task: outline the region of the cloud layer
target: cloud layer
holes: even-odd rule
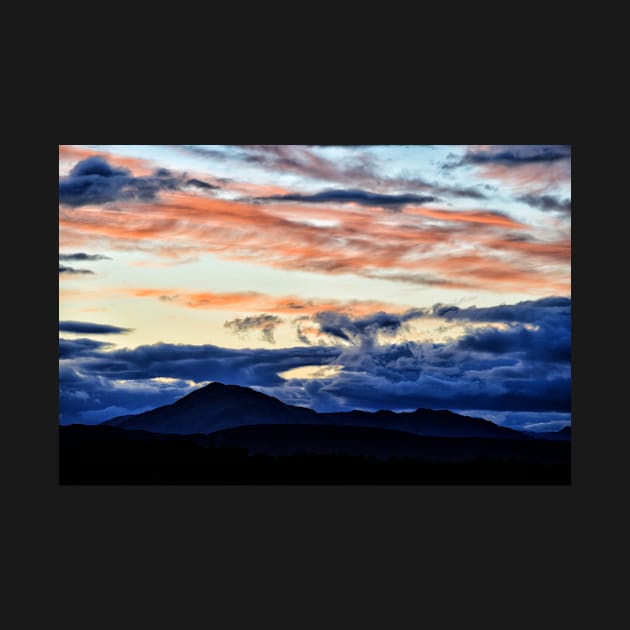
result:
[[[441,305],[400,315],[379,313],[353,319],[332,313],[317,315],[317,323],[332,342],[327,345],[271,349],[230,349],[209,345],[200,346],[161,344],[119,349],[88,339],[60,339],[60,409],[63,422],[86,421],[110,406],[131,411],[169,403],[202,383],[214,380],[258,388],[291,404],[305,405],[319,410],[444,408],[459,411],[473,409],[495,414],[516,413],[512,421],[545,423],[545,413],[555,420],[570,413],[570,383],[571,361],[570,300],[563,297],[488,308],[462,309]],[[471,331],[447,343],[387,343],[386,339],[413,317],[427,316],[489,324]],[[284,380],[279,374],[296,367],[338,365],[343,369],[329,378]],[[170,383],[167,389],[158,387],[161,382]]]
[[[88,205],[95,205],[118,201],[153,201],[161,190],[177,190],[187,185],[204,189],[212,189],[216,187],[194,178],[187,179],[181,175],[176,175],[165,169],[156,169],[151,176],[133,176],[128,168],[113,166],[100,156],[93,156],[78,162],[66,177],[61,177],[59,181],[59,202],[68,206],[76,207]]]
[[[465,167],[471,167],[477,170],[480,177],[497,181],[504,186],[536,195],[545,195],[546,191],[564,189],[571,181],[571,145],[486,145],[486,146],[470,146],[463,156],[455,155],[441,166],[446,172]]]
[[[498,146],[470,150],[459,160],[446,166],[452,168],[466,164],[497,164],[510,167],[519,167],[527,164],[550,163],[562,160],[571,160],[571,145],[496,145]]]
[[[279,316],[264,313],[256,316],[251,316],[243,318],[238,318],[224,323],[225,327],[230,329],[236,333],[246,333],[252,330],[256,330],[260,331],[262,338],[269,343],[275,343],[274,334],[275,328],[284,321]]]
[[[119,334],[131,332],[132,329],[103,324],[98,324],[89,322],[67,321],[59,321],[59,332],[66,332],[84,334]]]
[[[536,208],[547,211],[554,210],[569,213],[571,212],[571,199],[567,198],[563,199],[549,195],[526,195],[522,195],[516,199]]]
[[[331,160],[314,151],[307,145],[238,145],[231,149],[209,148],[188,145],[179,147],[181,151],[214,160],[240,162],[262,168],[274,173],[290,173],[310,179],[363,187],[377,193],[400,189],[408,191],[423,191],[432,196],[444,194],[458,198],[485,199],[486,195],[479,187],[447,185],[429,181],[416,173],[411,174],[385,175],[380,171],[373,156],[367,151],[357,151],[351,156],[338,160]]]
[[[84,269],[79,269],[63,265],[59,265],[59,274],[71,274],[80,275],[93,274],[94,272],[90,270]]]
[[[276,268],[336,275],[350,273],[369,278],[390,276],[392,280],[421,283],[425,277],[428,285],[472,287],[496,291],[539,291],[542,285],[550,292],[567,293],[569,288],[570,233],[551,229],[544,241],[536,240],[529,227],[500,212],[475,208],[467,211],[409,206],[394,214],[376,208],[335,210],[322,204],[310,207],[285,201],[271,205],[197,196],[183,191],[162,192],[160,200],[150,204],[142,202],[123,208],[102,210],[98,213],[78,207],[70,211],[61,210],[60,221],[61,241],[68,247],[85,245],[97,239],[112,249],[142,251],[175,259],[208,253],[229,260],[245,261]]]
[[[77,253],[70,253],[66,254],[62,253],[59,254],[59,260],[70,261],[90,261],[111,260],[111,258],[107,256],[101,255],[92,255],[82,252]]]
[[[313,194],[289,194],[258,198],[259,201],[286,201],[321,204],[332,203],[353,203],[370,207],[382,207],[399,210],[406,205],[417,204],[423,204],[438,201],[436,197],[427,195],[405,194],[394,195],[390,194],[378,194],[360,190],[351,190],[328,190]]]

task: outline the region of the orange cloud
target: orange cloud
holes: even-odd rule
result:
[[[568,238],[546,242],[519,241],[512,230],[525,230],[526,226],[500,214],[481,210],[463,211],[417,208],[405,213],[393,213],[375,209],[333,209],[325,207],[312,208],[301,205],[267,205],[170,191],[162,194],[161,202],[128,204],[119,208],[105,207],[60,208],[60,246],[71,247],[94,242],[123,250],[146,251],[176,260],[209,252],[227,259],[252,262],[282,269],[301,270],[334,274],[351,273],[366,277],[387,276],[394,280],[413,275],[420,284],[422,277],[432,278],[427,284],[449,287],[462,286],[501,291],[542,291],[547,287],[567,286],[570,261],[570,242]]]
[[[515,252],[529,256],[549,259],[559,264],[570,264],[571,258],[571,243],[570,239],[564,239],[559,241],[549,242],[540,242],[536,241],[502,238],[493,240],[488,244],[492,247],[500,251]]]
[[[500,213],[476,210],[466,211],[451,211],[423,208],[406,208],[405,213],[418,214],[429,218],[438,219],[444,221],[455,221],[472,223],[493,226],[498,226],[510,228],[517,228],[521,229],[526,226]]]
[[[178,289],[160,288],[134,288],[115,290],[120,295],[126,294],[136,297],[149,297],[193,309],[226,310],[257,312],[270,312],[274,314],[295,315],[312,315],[317,312],[327,310],[342,311],[353,316],[360,316],[383,310],[394,313],[401,313],[407,311],[409,306],[403,307],[382,302],[369,300],[353,300],[349,301],[314,299],[306,299],[296,296],[273,296],[266,294],[254,292],[237,292],[231,293],[182,291]]]
[[[241,194],[253,197],[263,197],[275,195],[285,195],[293,192],[288,189],[279,186],[265,185],[241,182],[228,182],[221,185],[226,190],[237,192]]]
[[[522,291],[547,290],[548,294],[565,294],[570,293],[570,279],[564,275],[559,276],[555,270],[548,270],[528,260],[523,259],[517,262],[499,257],[491,257],[477,254],[457,255],[437,261],[433,268],[448,278],[454,277],[473,286],[491,289],[495,291]]]

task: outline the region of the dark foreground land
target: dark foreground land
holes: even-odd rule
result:
[[[104,426],[60,426],[60,484],[425,484],[570,484],[570,443],[547,440],[486,438],[423,437],[402,432],[369,428],[307,425],[299,426],[260,425],[220,431],[211,435],[169,435]]]

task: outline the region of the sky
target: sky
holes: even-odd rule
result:
[[[214,381],[251,387],[287,402],[321,411],[447,409],[527,431],[557,430],[571,423],[571,148],[563,145],[59,145],[59,422],[91,424],[171,403],[196,388]]]

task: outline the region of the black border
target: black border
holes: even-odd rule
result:
[[[391,623],[403,611],[420,622],[429,616],[471,624],[471,617],[491,619],[505,615],[503,627],[515,627],[510,619],[539,624],[542,605],[548,621],[565,622],[580,576],[581,551],[614,531],[611,521],[601,520],[616,469],[608,464],[610,442],[596,423],[603,413],[593,397],[605,384],[602,373],[595,375],[591,358],[597,353],[596,340],[589,336],[588,262],[583,249],[591,249],[592,227],[593,199],[588,200],[589,161],[584,143],[573,143],[573,480],[571,486],[548,487],[446,486],[257,487],[191,486],[92,487],[58,486],[57,426],[57,390],[57,144],[47,145],[42,162],[43,183],[28,190],[40,196],[37,204],[39,225],[33,238],[45,264],[32,309],[42,318],[37,347],[37,389],[29,378],[22,399],[33,411],[21,419],[30,451],[26,466],[18,449],[19,516],[22,541],[36,557],[47,583],[42,586],[64,618],[98,615],[100,620],[120,623],[120,605],[131,603],[144,623],[152,618],[187,620],[194,610],[211,622],[226,605],[235,620],[246,614],[256,624],[264,613],[331,622],[323,613],[331,605],[350,605],[346,625],[362,614]],[[417,130],[424,117],[419,110],[415,127],[408,117],[393,118],[392,129],[371,130],[370,121],[354,122],[345,112],[338,114],[353,127],[344,135],[363,143],[504,143],[571,142],[577,133],[563,101],[543,125],[539,122],[548,110],[530,110],[524,119],[502,119],[499,134],[485,124],[496,112],[491,105],[485,119],[447,120],[427,137]],[[138,118],[132,117],[123,133],[118,119],[73,129],[61,123],[57,128],[57,143],[136,143],[166,139],[181,142],[200,142],[197,115],[194,126],[164,133],[152,124],[135,128]],[[247,141],[305,144],[330,139],[335,144],[340,136],[327,130],[304,133],[269,131],[259,116],[246,123],[200,133],[206,142]]]

